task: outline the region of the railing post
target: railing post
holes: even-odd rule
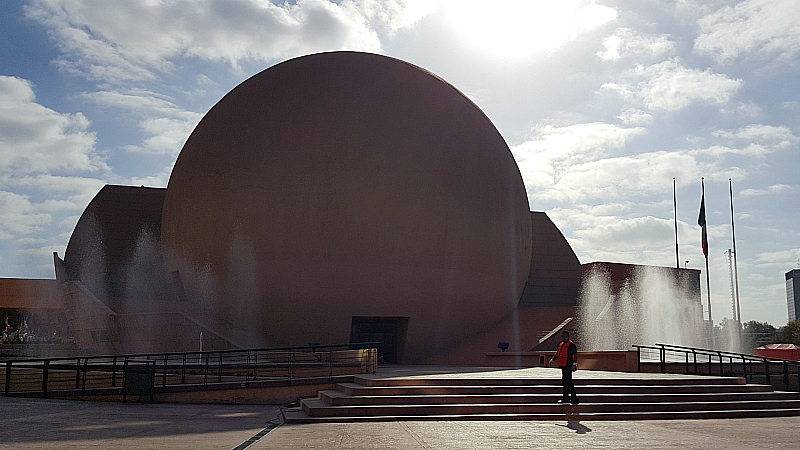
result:
[[[206,353],[205,355],[204,374],[204,389],[207,388],[208,370],[209,361],[209,357],[210,353]]]
[[[49,366],[50,360],[45,360],[44,363],[43,367],[42,380],[42,394],[45,399],[47,396],[47,389],[49,370]]]
[[[251,362],[250,354],[250,350],[248,350],[247,353],[246,365],[245,370],[245,383],[248,383],[250,379]]]
[[[186,367],[186,363],[187,355],[186,353],[183,354],[182,365],[181,380],[181,384],[185,384]]]
[[[169,354],[165,354],[164,356],[163,369],[162,383],[162,387],[166,387],[167,374],[168,362],[168,358]]]
[[[641,348],[637,346],[636,348],[637,354],[637,372],[641,373]]]
[[[123,398],[123,403],[127,402],[126,401],[126,388],[127,380],[128,360],[128,356],[125,356],[123,366],[123,382],[122,386]]]
[[[765,366],[765,370],[766,384],[771,384],[770,379],[770,374],[769,361],[765,358],[763,359]]]
[[[218,371],[218,382],[221,383],[222,381],[222,363],[223,353],[221,352],[219,352]]]
[[[664,346],[662,345],[660,349],[660,355],[661,373],[666,373],[666,350]]]
[[[694,363],[694,373],[697,374],[698,372],[697,358],[697,354],[695,350],[693,348],[692,350],[693,357]]]
[[[117,358],[118,357],[114,356],[112,362],[112,372],[111,387],[115,387],[116,366]]]
[[[79,356],[76,360],[76,371],[75,388],[76,390],[80,388],[80,363],[81,359]]]
[[[82,380],[82,395],[86,396],[85,395],[86,391],[86,384],[88,368],[87,366],[89,357],[85,358],[84,359],[83,375]]]
[[[723,357],[721,353],[722,352],[717,352],[718,354],[720,366],[720,376],[724,376],[724,366]]]
[[[800,392],[800,366],[795,366],[796,369],[797,367],[797,392]]]
[[[786,387],[786,391],[789,391],[789,369],[788,362],[784,360],[783,362],[784,368],[784,378]]]
[[[688,376],[689,372],[689,353],[687,352],[685,352],[685,372]]]
[[[743,366],[742,364],[743,371],[743,375],[745,379],[746,383],[747,381],[747,369],[746,360],[744,356],[742,358]]]
[[[11,377],[12,365],[12,361],[7,361],[6,363],[5,376],[5,396],[8,397],[10,393],[10,385]]]

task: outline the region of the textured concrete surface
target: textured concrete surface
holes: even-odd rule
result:
[[[0,449],[232,449],[251,438],[270,425],[269,421],[278,418],[279,408],[275,406],[229,405],[198,405],[114,403],[10,398],[0,397]]]
[[[778,449],[797,448],[797,431],[800,427],[800,417],[753,419],[589,422],[545,421],[464,421],[455,422],[413,421],[378,423],[330,423],[275,426],[280,410],[278,406],[241,405],[223,405],[129,404],[12,398],[0,397],[0,449],[132,449],[329,449],[520,449],[524,448],[559,449],[596,448],[633,449],[699,448]],[[438,374],[443,377],[460,376],[486,377],[557,376],[558,370],[545,368],[511,369],[400,366],[380,369],[378,376],[408,376]],[[677,377],[673,375],[578,371],[575,377]]]
[[[640,449],[694,448],[701,449],[729,448],[748,449],[782,449],[797,448],[796,433],[800,418],[677,421],[589,422],[582,423],[550,422],[412,422],[286,425],[275,429],[249,448],[254,449],[512,449],[580,449],[587,448]]]
[[[800,428],[800,417],[781,418],[678,421],[645,421],[568,423],[564,421],[532,422],[486,421],[464,422],[412,422],[282,425],[259,436],[278,415],[278,407],[245,405],[150,405],[0,398],[0,449],[187,449],[477,449],[521,449],[525,448],[558,449],[601,448],[629,449],[696,448],[782,449],[797,448],[796,430]]]

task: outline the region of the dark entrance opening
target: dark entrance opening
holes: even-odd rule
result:
[[[378,352],[379,361],[388,364],[398,364],[402,359],[402,354],[404,346],[408,322],[408,317],[352,317],[351,333],[350,338],[350,343],[363,342],[383,342],[383,345],[379,347]]]

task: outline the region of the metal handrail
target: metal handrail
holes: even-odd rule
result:
[[[661,372],[666,374],[667,364],[667,351],[685,355],[684,362],[686,375],[690,373],[689,368],[693,367],[694,374],[702,374],[698,369],[698,355],[707,357],[708,363],[707,375],[712,375],[713,358],[717,359],[720,376],[739,376],[738,372],[733,374],[733,367],[741,362],[742,374],[746,381],[752,381],[758,369],[754,370],[753,363],[763,363],[764,370],[763,372],[766,383],[777,387],[770,374],[770,365],[779,363],[783,369],[783,381],[787,391],[790,387],[790,368],[794,367],[797,378],[797,390],[800,391],[800,362],[771,357],[751,355],[742,353],[669,344],[656,343],[655,346],[639,345],[632,345],[637,349],[638,371],[641,372],[641,349],[657,350],[659,354],[659,360]],[[726,374],[724,370],[726,363],[732,369]],[[691,353],[692,361],[688,360]]]
[[[130,390],[131,376],[143,375],[151,398],[153,389],[165,390],[176,385],[197,386],[207,390],[211,384],[223,387],[228,384],[240,386],[298,378],[332,378],[338,375],[351,375],[355,373],[374,373],[378,367],[377,348],[383,347],[380,341],[331,345],[313,345],[294,347],[155,353],[47,358],[22,358],[0,362],[0,371],[4,371],[2,391],[3,395],[34,395],[46,397],[54,392],[71,395],[104,394],[123,394],[123,401]],[[117,383],[120,376],[122,383]]]

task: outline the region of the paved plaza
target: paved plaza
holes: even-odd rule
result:
[[[706,449],[796,449],[800,417],[748,419],[649,421],[415,421],[356,423],[280,424],[280,407],[268,405],[204,405],[122,403],[9,398],[0,396],[0,449],[251,449],[552,449],[606,448],[631,449],[701,448]],[[519,370],[475,369],[473,376],[519,375]],[[412,375],[410,367],[381,368],[382,376]],[[454,377],[456,370],[425,368],[422,372]],[[608,373],[581,371],[584,377],[620,376]]]

